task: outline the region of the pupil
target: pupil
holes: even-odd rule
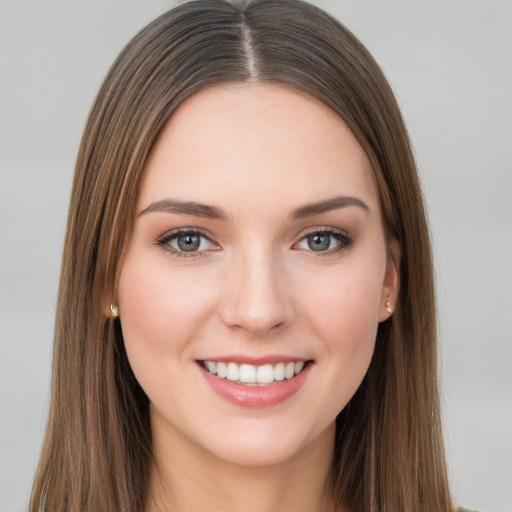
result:
[[[180,250],[189,252],[194,251],[198,249],[200,245],[200,236],[191,234],[186,234],[188,235],[183,235],[179,236],[177,241],[179,246]]]
[[[308,246],[314,251],[321,251],[329,249],[330,243],[330,236],[327,234],[314,234],[309,236],[308,237]]]

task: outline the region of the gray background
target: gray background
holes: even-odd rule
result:
[[[317,4],[339,17],[367,46],[381,64],[397,94],[413,140],[428,203],[435,245],[442,351],[443,403],[447,446],[454,493],[458,502],[485,512],[512,511],[512,200],[512,63],[512,1],[467,0],[423,1],[355,1],[317,0]],[[87,112],[108,66],[135,31],[174,3],[161,0],[86,1],[4,0],[0,5],[0,356],[0,512],[24,511],[41,441],[48,399],[52,331],[65,220],[75,156]]]

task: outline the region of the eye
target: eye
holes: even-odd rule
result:
[[[211,249],[216,249],[217,247],[209,238],[199,231],[193,230],[179,230],[167,234],[157,241],[159,245],[178,256],[194,256]]]
[[[331,230],[321,230],[312,232],[303,237],[294,247],[295,248],[321,253],[324,252],[332,253],[349,247],[352,243],[352,241],[344,232],[330,229]]]

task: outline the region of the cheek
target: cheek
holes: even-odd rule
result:
[[[188,344],[201,324],[211,299],[206,290],[200,284],[203,278],[197,272],[173,272],[165,265],[153,264],[128,257],[125,262],[120,276],[118,288],[120,315],[125,346],[132,368],[138,379],[144,380],[143,375],[151,374],[158,367],[162,365],[170,370],[181,358],[185,357]]]
[[[319,327],[323,326],[334,334],[338,332],[352,335],[349,337],[357,339],[357,332],[362,334],[368,330],[375,331],[378,324],[382,287],[383,271],[380,264],[368,267],[376,270],[368,271],[366,265],[348,265],[327,273],[323,280],[319,274],[314,281],[308,281],[314,285],[303,286],[300,295],[303,299],[302,309],[312,311]]]
[[[343,408],[356,390],[367,371],[374,349],[378,323],[379,306],[381,298],[382,278],[379,265],[369,268],[377,268],[377,272],[369,272],[366,266],[348,265],[336,272],[330,272],[329,279],[317,280],[314,287],[300,293],[304,300],[301,309],[308,312],[308,326],[322,343],[322,359],[329,361],[329,377],[338,384],[333,391],[338,412]]]

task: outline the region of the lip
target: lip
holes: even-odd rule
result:
[[[273,355],[257,357],[250,357],[246,355],[236,354],[220,357],[207,357],[203,358],[203,361],[221,362],[233,362],[237,364],[250,364],[256,366],[261,366],[266,364],[270,364],[274,365],[278,363],[303,362],[311,361],[311,359],[281,355]]]
[[[216,362],[234,362],[238,364],[251,364],[257,366],[267,364],[276,364],[279,362],[291,362],[308,361],[304,369],[298,374],[292,378],[279,381],[267,386],[249,386],[233,382],[213,375],[204,368],[199,360],[198,366],[203,376],[214,392],[215,392],[222,398],[233,404],[244,407],[253,408],[261,408],[274,406],[286,400],[296,393],[305,383],[314,364],[313,360],[276,356],[257,358],[250,358],[239,356],[231,356],[224,358],[213,358],[204,360]]]

